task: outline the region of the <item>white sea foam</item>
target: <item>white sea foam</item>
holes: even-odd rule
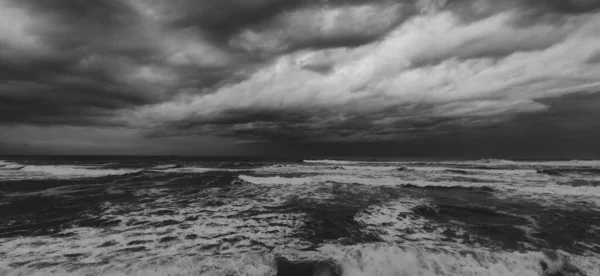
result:
[[[439,228],[435,231],[424,231],[423,226],[427,224],[428,220],[418,217],[409,216],[408,214],[413,213],[410,209],[420,205],[426,204],[425,200],[421,199],[405,198],[396,200],[380,205],[374,205],[362,210],[355,215],[354,220],[364,225],[369,232],[376,233],[383,240],[387,242],[408,241],[418,241],[422,242],[429,241],[439,241],[444,237],[441,233],[444,229]]]
[[[135,205],[125,202],[102,203],[100,214],[106,220],[121,221],[116,226],[108,228],[70,228],[64,234],[74,234],[63,239],[46,236],[15,238],[0,238],[0,275],[271,275],[276,275],[275,253],[293,260],[333,260],[344,270],[344,276],[363,275],[488,275],[543,275],[540,261],[557,270],[564,259],[586,271],[588,275],[600,275],[600,257],[571,256],[563,252],[564,258],[553,259],[539,252],[517,253],[479,249],[459,248],[459,244],[445,241],[440,229],[429,231],[422,230],[432,222],[416,216],[402,216],[415,206],[425,204],[422,200],[404,197],[363,209],[354,215],[354,220],[379,237],[388,244],[345,246],[327,245],[311,253],[291,250],[306,248],[309,244],[296,234],[312,219],[300,210],[277,212],[292,199],[308,204],[330,202],[339,198],[340,191],[346,194],[377,197],[381,192],[407,185],[422,187],[488,187],[494,189],[494,195],[500,197],[518,197],[555,206],[565,201],[598,202],[600,191],[592,186],[568,187],[561,182],[571,180],[570,176],[558,178],[536,173],[531,169],[506,169],[488,170],[465,168],[466,174],[447,171],[454,168],[448,164],[438,166],[408,164],[406,170],[400,170],[388,163],[377,164],[371,163],[331,165],[309,163],[269,166],[255,169],[250,173],[238,177],[246,183],[234,187],[210,187],[191,193],[174,194],[170,189],[154,182],[143,187],[136,187],[132,194],[149,199]],[[204,172],[217,169],[193,167],[163,167],[157,169],[167,172]],[[43,195],[58,196],[74,191],[76,187],[46,189]],[[81,170],[101,171],[105,169],[92,166],[61,166]],[[25,173],[45,177],[58,177],[46,172],[36,173],[32,171]],[[20,268],[10,268],[10,263],[31,262]],[[82,258],[72,261],[66,254],[85,254]],[[143,252],[126,251],[136,246],[145,247]],[[42,267],[44,262],[56,262],[61,264],[51,267]],[[165,236],[178,238],[171,242],[160,242]],[[63,177],[72,177],[79,174],[67,170]],[[149,241],[140,245],[126,245],[137,241]],[[265,249],[262,245],[269,247],[269,253],[253,251]],[[108,242],[115,242],[114,246],[101,247]],[[403,247],[391,245],[402,240]],[[113,191],[127,188],[116,185]],[[187,235],[195,235],[196,239],[187,239]]]
[[[325,164],[356,164],[365,163],[368,161],[356,161],[338,160],[333,160],[323,159],[321,160],[303,160],[304,163],[308,163]]]
[[[179,165],[175,164],[164,164],[162,165],[157,165],[151,168],[153,170],[159,170],[170,169],[179,167]]]
[[[556,258],[550,257],[540,252],[530,252],[522,253],[514,252],[490,251],[482,249],[458,249],[440,247],[433,249],[417,246],[406,246],[400,247],[384,245],[364,245],[348,247],[330,246],[320,248],[320,253],[327,257],[335,260],[342,267],[345,276],[380,275],[471,275],[512,276],[516,275],[529,276],[538,276],[559,271],[563,266],[568,258],[576,259],[582,269],[590,275],[598,275],[598,268],[594,266],[600,263],[596,260],[589,258],[579,258],[563,253]],[[543,261],[547,266],[546,271],[540,265]]]
[[[214,171],[227,171],[231,172],[244,171],[243,169],[221,168],[200,167],[196,166],[189,166],[179,167],[175,166],[169,167],[165,166],[166,167],[155,167],[151,170],[154,170],[167,173],[204,173]]]
[[[430,161],[371,161],[349,160],[332,160],[324,159],[322,160],[303,160],[304,163],[315,164],[358,165],[356,164],[388,164],[392,165],[405,164],[423,164],[470,165],[484,165],[493,167],[496,166],[540,166],[563,167],[600,167],[600,160],[566,160],[544,161],[518,161],[499,159],[462,160]]]
[[[259,177],[244,175],[240,175],[239,178],[244,181],[255,184],[264,185],[283,185],[287,184],[294,185],[299,185],[311,183],[313,180],[308,177],[282,177],[278,176],[266,177]]]
[[[2,160],[0,160],[0,170],[15,170],[23,168],[25,166],[18,163],[13,162],[9,162]]]
[[[9,180],[34,179],[65,179],[74,178],[97,177],[116,175],[120,175],[138,172],[141,170],[127,169],[107,169],[100,166],[88,166],[66,165],[27,165],[18,170],[0,170],[0,179]]]
[[[592,184],[586,186],[585,183],[599,180],[597,176],[577,174],[560,176],[550,176],[538,173],[534,168],[499,168],[491,170],[476,168],[458,168],[446,165],[433,166],[429,164],[411,165],[401,168],[387,164],[359,164],[336,166],[329,166],[321,164],[293,164],[284,166],[269,166],[255,169],[256,176],[246,179],[252,183],[290,184],[325,183],[329,182],[375,186],[393,186],[440,187],[488,188],[495,192],[497,196],[541,199],[540,203],[554,204],[581,201],[592,203],[600,208],[600,187]],[[574,181],[578,181],[584,185],[569,185]]]
[[[70,271],[60,268],[49,268],[38,270],[23,268],[18,269],[0,268],[0,274],[9,276],[24,275],[63,275],[68,276],[91,275],[119,276],[132,275],[167,276],[207,275],[216,276],[273,276],[277,275],[277,257],[282,256],[292,261],[309,261],[330,260],[333,266],[338,267],[343,276],[360,276],[369,275],[388,276],[399,275],[432,276],[476,275],[497,276],[539,276],[565,271],[565,264],[571,264],[587,275],[600,275],[600,262],[597,258],[573,256],[561,251],[550,254],[532,251],[521,253],[517,252],[491,251],[483,249],[441,247],[431,248],[421,245],[413,245],[397,246],[381,244],[365,244],[367,245],[349,246],[326,245],[313,252],[305,252],[285,250],[272,253],[262,251],[244,253],[230,256],[188,257],[174,258],[162,261],[146,262],[131,260],[132,264],[126,267],[117,267],[110,265],[84,266]],[[322,270],[322,275],[332,275]],[[560,275],[580,275],[564,273]]]
[[[91,166],[79,166],[57,165],[30,165],[23,168],[22,171],[26,172],[39,173],[47,174],[53,176],[71,176],[90,177],[94,177],[112,175],[117,175],[137,172],[140,170],[124,169],[101,169]]]
[[[203,173],[211,171],[216,171],[220,169],[209,168],[199,167],[182,167],[180,168],[174,168],[156,169],[162,172],[169,173]]]

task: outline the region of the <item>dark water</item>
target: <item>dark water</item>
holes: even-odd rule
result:
[[[456,275],[600,275],[600,161],[559,161],[516,162],[503,160],[445,161],[347,161],[311,160],[295,162],[289,160],[168,158],[132,157],[24,158],[0,158],[0,275]]]

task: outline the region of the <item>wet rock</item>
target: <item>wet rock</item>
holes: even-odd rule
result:
[[[439,213],[434,208],[427,206],[421,205],[412,209],[413,212],[418,215],[428,217],[435,216]]]
[[[588,276],[586,272],[580,270],[580,269],[573,265],[569,263],[565,263],[558,271],[552,271],[549,269],[549,265],[544,261],[540,261],[540,265],[546,276]]]
[[[276,259],[277,271],[277,276],[337,276],[342,276],[342,269],[332,261],[326,260],[313,260],[291,261],[284,257],[279,257]]]
[[[447,229],[443,231],[442,234],[449,238],[456,238],[457,236],[456,232],[450,229]]]
[[[405,171],[410,170],[406,167],[399,167],[395,169],[398,171]]]

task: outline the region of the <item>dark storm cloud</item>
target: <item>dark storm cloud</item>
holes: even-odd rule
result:
[[[9,123],[62,124],[82,124],[99,123],[119,110],[166,101],[180,93],[193,94],[203,93],[204,89],[225,82],[244,80],[235,72],[246,64],[262,62],[264,58],[232,54],[225,40],[238,32],[287,12],[303,7],[321,5],[321,1],[290,1],[272,0],[250,1],[156,1],[144,2],[111,0],[89,1],[13,1],[5,2],[5,6],[22,14],[12,19],[23,24],[20,35],[30,37],[29,48],[15,42],[14,33],[8,33],[5,41],[0,39],[0,64],[2,84],[2,121]],[[366,33],[327,37],[320,37],[313,41],[303,41],[294,48],[312,47],[354,46],[366,43],[380,35]],[[347,0],[343,1],[331,1],[327,5],[338,6],[363,4],[370,1]],[[146,68],[157,70],[145,80],[133,79]],[[164,86],[156,85],[157,79],[171,77]]]
[[[252,141],[293,142],[299,143],[306,142],[320,143],[331,142],[371,141],[376,142],[394,140],[398,141],[411,139],[425,135],[445,133],[458,129],[472,129],[486,127],[492,127],[510,120],[513,115],[501,114],[499,110],[487,110],[486,113],[497,114],[495,118],[490,118],[472,109],[470,114],[447,114],[443,107],[424,103],[422,104],[402,104],[388,107],[384,110],[378,110],[366,113],[353,112],[340,108],[328,109],[324,108],[311,110],[291,109],[282,110],[248,109],[229,110],[212,118],[191,118],[164,126],[159,129],[148,132],[146,136],[155,137],[211,133],[226,137],[230,137]],[[475,101],[467,104],[479,104]],[[450,103],[453,105],[465,103]]]
[[[595,64],[596,63],[600,63],[600,50],[595,53],[591,54],[587,60],[587,62]]]
[[[15,12],[7,20],[15,26],[0,35],[0,66],[2,83],[0,89],[1,121],[5,123],[64,124],[84,125],[88,124],[113,125],[116,121],[125,122],[115,118],[120,110],[161,102],[178,93],[213,85],[230,76],[231,71],[223,67],[218,57],[201,61],[198,55],[209,54],[211,50],[193,52],[199,42],[194,35],[164,38],[160,24],[153,23],[129,1],[104,0],[100,1],[7,1],[5,13]]]
[[[34,37],[32,45],[28,48],[18,45],[2,44],[3,50],[0,54],[0,67],[2,72],[0,88],[1,121],[5,123],[66,124],[104,124],[98,117],[109,116],[112,110],[156,102],[158,99],[157,95],[147,94],[135,87],[131,87],[114,73],[122,68],[118,61],[134,60],[149,51],[133,45],[111,45],[110,40],[117,41],[123,30],[132,25],[136,19],[135,12],[119,1],[10,1],[8,4],[28,12],[13,20],[32,21],[21,30]]]
[[[208,0],[204,1],[182,0],[175,1],[154,1],[154,3],[159,3],[159,9],[163,11],[170,27],[177,29],[182,28],[195,27],[200,28],[209,32],[217,38],[224,39],[249,26],[255,25],[266,22],[283,13],[305,6],[318,6],[325,5],[329,6],[352,5],[362,4],[372,2],[378,3],[395,1],[386,0],[287,0]]]
[[[232,36],[229,41],[230,46],[252,52],[277,54],[304,49],[311,49],[315,50],[328,48],[345,47],[356,47],[370,43],[379,39],[388,33],[412,15],[417,13],[415,7],[409,4],[389,1],[339,1],[329,2],[326,6],[318,5],[307,5],[294,10],[279,14],[269,20],[253,25],[247,26]]]
[[[596,141],[600,140],[600,121],[592,119],[600,117],[600,93],[581,92],[561,97],[544,98],[539,101],[548,107],[547,112],[526,114],[495,125],[483,128],[452,128],[447,131],[432,133],[401,140],[359,141],[346,141],[307,143],[303,141],[280,141],[295,148],[307,156],[386,156],[427,157],[502,158],[572,159],[591,158],[598,158],[600,151]]]
[[[564,96],[577,91],[591,91],[600,85],[597,47],[598,1],[572,0],[445,1],[441,0],[394,1],[390,0],[264,0],[150,1],[134,0],[62,1],[9,0],[0,3],[0,15],[6,23],[0,29],[0,125],[64,125],[113,127],[126,126],[150,137],[212,135],[246,141],[264,141],[281,144],[385,142],[436,139],[462,131],[470,137],[476,132],[491,133],[493,128],[522,125],[522,118],[557,110],[558,103],[541,100]],[[560,114],[577,114],[577,110],[569,109]],[[556,125],[566,129],[567,125],[558,120]],[[589,112],[578,116],[593,116]],[[518,132],[522,127],[510,128]]]

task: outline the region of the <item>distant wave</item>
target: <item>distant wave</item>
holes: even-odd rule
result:
[[[379,164],[419,164],[423,165],[428,164],[444,164],[467,165],[475,165],[498,166],[504,167],[509,166],[548,166],[565,167],[563,166],[572,167],[600,167],[600,160],[573,160],[557,161],[553,160],[541,161],[517,161],[502,159],[490,159],[468,160],[443,160],[435,161],[437,160],[425,161],[380,161],[340,160],[318,159],[316,160],[303,160],[304,163],[323,164],[331,164],[346,165],[370,163]]]
[[[435,163],[448,164],[465,164],[480,165],[503,166],[541,166],[564,167],[600,167],[600,160],[572,160],[558,161],[554,160],[534,161],[517,161],[501,159],[479,159],[481,160],[467,161],[441,161]]]
[[[153,170],[160,170],[169,169],[180,168],[181,166],[182,165],[174,164],[165,164],[161,165],[158,165],[151,168]]]
[[[354,164],[367,163],[367,161],[354,161],[336,160],[332,160],[324,159],[322,160],[303,160],[304,163],[312,163],[331,164]]]
[[[19,170],[26,166],[17,163],[4,161],[5,160],[0,160],[0,170]]]
[[[139,172],[142,170],[128,169],[110,169],[94,166],[59,165],[22,165],[14,163],[9,163],[5,162],[0,164],[2,165],[1,169],[5,172],[0,177],[4,179],[34,179],[57,178],[63,179],[72,178],[101,177],[108,176],[129,174]]]
[[[227,172],[228,171],[232,172],[241,171],[247,171],[247,169],[245,170],[241,169],[221,168],[200,167],[194,166],[157,166],[159,167],[154,167],[149,170],[167,173],[202,173],[214,171],[223,171]]]
[[[299,185],[311,183],[313,180],[307,177],[282,177],[278,176],[264,177],[259,177],[244,175],[239,175],[239,178],[244,181],[254,184],[263,185],[285,185],[283,184]]]

